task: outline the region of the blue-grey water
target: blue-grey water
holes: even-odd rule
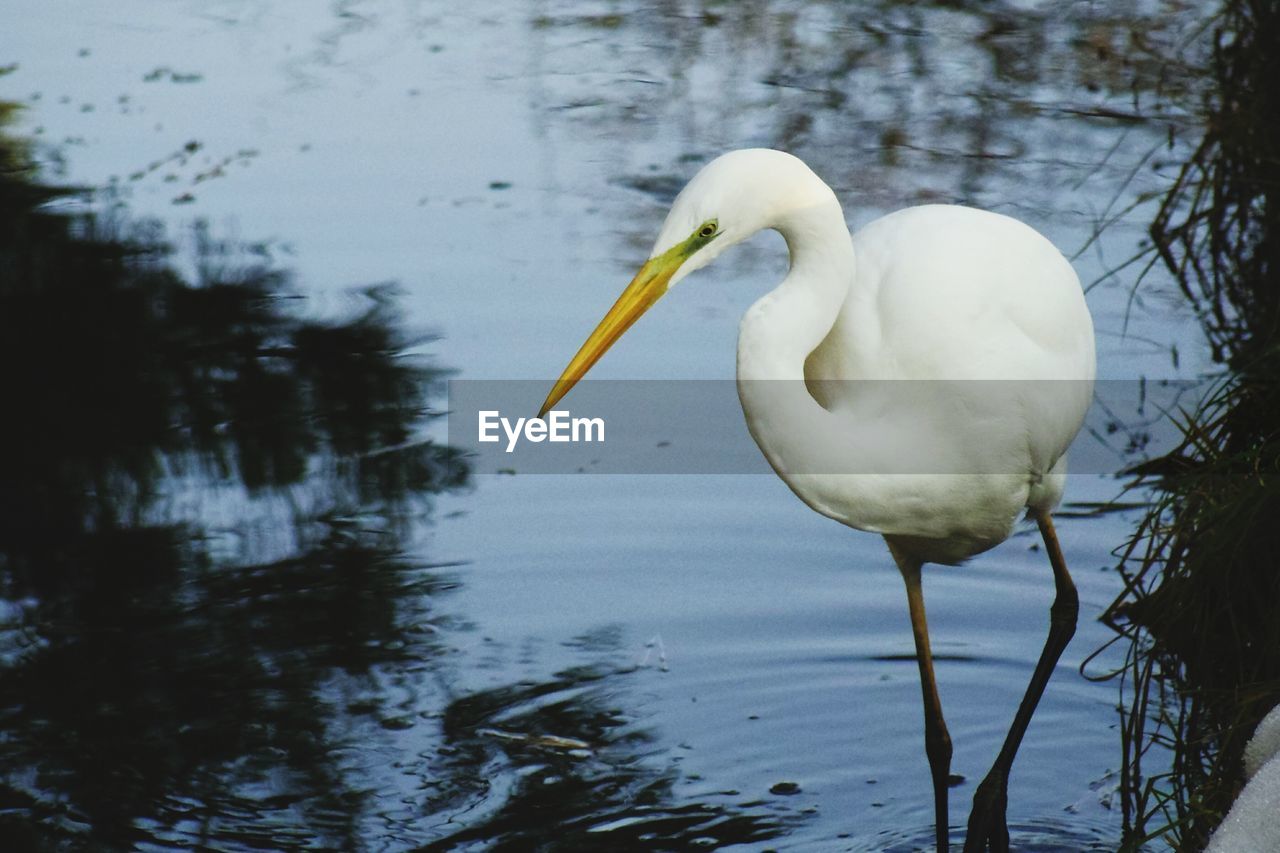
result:
[[[5,2],[0,2],[0,97],[25,105],[13,131],[33,139],[47,179],[99,190],[61,209],[125,209],[163,222],[179,267],[195,277],[196,220],[289,272],[310,317],[351,311],[353,287],[396,281],[400,322],[433,338],[413,348],[460,379],[552,379],[644,258],[671,197],[702,162],[729,148],[764,145],[796,152],[838,191],[852,226],[919,201],[958,201],[1010,213],[1043,230],[1076,262],[1097,327],[1101,378],[1194,378],[1209,365],[1194,318],[1156,271],[1134,288],[1147,259],[1134,263],[1162,189],[1195,142],[1179,65],[1196,21],[1180,4],[804,2],[327,2]],[[298,713],[329,760],[323,785],[290,754],[223,752],[213,764],[178,755],[162,770],[133,751],[167,748],[140,735],[107,757],[157,783],[127,800],[126,831],[95,837],[95,764],[42,774],[40,756],[4,769],[10,812],[53,833],[129,849],[360,847],[367,850],[564,848],[925,849],[932,839],[932,805],[913,650],[901,581],[880,539],[816,517],[771,475],[523,475],[517,470],[435,496],[398,539],[396,563],[427,578],[394,593],[421,598],[413,639],[360,667],[306,645],[289,651],[289,665],[314,673],[306,689],[277,699],[317,709]],[[1121,827],[1112,799],[1120,757],[1115,682],[1089,682],[1076,668],[1112,635],[1095,618],[1120,590],[1112,566],[1134,518],[1080,513],[1058,527],[1082,597],[1081,623],[1034,720],[1011,778],[1009,818],[1018,849],[1113,849]],[[925,585],[942,698],[955,747],[952,822],[961,828],[974,787],[994,757],[1043,641],[1052,587],[1046,558],[1029,529],[963,567],[927,569]],[[770,233],[681,285],[595,368],[596,378],[730,379],[738,316],[785,271],[784,245]],[[273,532],[271,503],[224,484],[181,479],[155,514],[217,531],[255,529],[255,536],[213,537],[212,562],[285,560],[299,547],[292,534]],[[1071,478],[1068,505],[1113,499],[1119,481],[1095,470]],[[235,740],[264,723],[249,702],[243,714],[221,713],[209,736]],[[221,677],[182,657],[157,659],[156,683]],[[92,693],[68,692],[84,709],[56,716],[56,726],[88,725],[101,710]],[[1120,469],[1128,434],[1098,434]],[[206,725],[197,701],[175,727]],[[10,625],[34,603],[8,603]],[[267,595],[250,583],[231,595]],[[441,420],[424,429],[447,441]]]

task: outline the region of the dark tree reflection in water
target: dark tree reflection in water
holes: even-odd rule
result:
[[[7,140],[0,192],[0,347],[4,365],[5,436],[0,446],[0,574],[5,598],[0,696],[3,834],[40,849],[75,841],[127,848],[153,839],[269,848],[307,843],[350,848],[359,837],[357,819],[370,792],[352,774],[343,750],[358,732],[340,696],[368,693],[375,709],[408,666],[441,654],[431,631],[431,601],[450,581],[401,555],[402,520],[423,507],[424,496],[465,482],[465,468],[448,448],[414,439],[434,370],[400,357],[408,342],[393,324],[385,292],[369,291],[371,307],[352,319],[325,324],[300,318],[283,273],[236,257],[234,248],[201,239],[198,286],[183,281],[153,229],[126,221],[52,212],[49,205],[67,194],[36,184],[23,168],[21,147]]]
[[[674,803],[675,765],[642,761],[657,749],[621,706],[617,641],[587,643],[591,666],[468,696],[450,689],[452,623],[437,614],[438,599],[458,583],[447,568],[410,555],[414,526],[428,520],[432,494],[466,485],[467,467],[452,449],[419,438],[437,370],[408,358],[388,287],[366,290],[363,311],[341,322],[306,320],[286,276],[247,248],[223,243],[197,228],[196,284],[185,281],[156,227],[114,216],[69,213],[74,194],[37,183],[20,145],[0,136],[0,332],[5,420],[0,456],[0,832],[4,849],[207,847],[218,849],[335,849],[555,845],[617,849],[617,844],[751,841],[777,835],[788,821],[756,803]],[[512,789],[495,793],[494,781],[510,776]]]

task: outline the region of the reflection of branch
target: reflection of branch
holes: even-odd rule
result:
[[[697,147],[683,152],[676,141],[668,174],[687,177],[678,157],[741,142],[748,127],[752,143],[795,148],[833,187],[850,189],[876,206],[901,206],[903,200],[950,198],[991,207],[1017,194],[1005,189],[1000,200],[982,196],[1003,189],[992,180],[1009,179],[1047,195],[1031,207],[1042,217],[1071,207],[1052,189],[1063,186],[1060,151],[1082,151],[1065,136],[1099,125],[1138,129],[1110,151],[1136,160],[1163,140],[1164,124],[1180,118],[1169,110],[1146,113],[1126,102],[1179,78],[1180,64],[1127,61],[1142,48],[1166,57],[1182,39],[1179,29],[1192,13],[1129,18],[1092,8],[1062,17],[1011,10],[1002,4],[899,4],[881,0],[868,6],[814,1],[788,5],[823,11],[827,27],[806,26],[804,14],[776,14],[779,3],[753,3],[754,15],[719,16],[714,27],[686,18],[685,37],[673,39],[669,24],[679,9],[664,5],[657,14],[623,13],[615,29],[632,34],[627,44],[675,44],[645,57],[666,83],[660,99],[634,93],[607,99],[596,110],[541,110],[561,123],[585,123],[624,142],[635,137],[636,110],[673,116]],[[539,39],[549,42],[539,54],[539,67],[581,57],[556,48],[584,35],[579,16],[567,12],[537,17]],[[599,99],[599,88],[573,90],[596,80],[567,65],[542,69],[540,77],[564,88],[548,101],[567,105]],[[1082,99],[1076,93],[1096,75],[1100,61],[1117,74],[1124,65],[1123,90]],[[1148,37],[1129,52],[1110,46],[1099,61],[1092,35],[1140,31]],[[600,71],[609,80],[624,80],[636,65],[633,48],[613,71]],[[611,47],[610,37],[594,28],[587,33],[590,49]],[[639,171],[625,148],[616,155],[618,172]],[[1091,161],[1067,176],[1066,184],[1081,192],[1080,172],[1098,166]],[[848,156],[852,148],[880,159],[885,168],[868,168],[867,156]],[[653,152],[644,144],[635,155],[650,164]],[[1124,217],[1108,204],[1107,222]],[[1050,156],[1023,155],[1041,148]],[[968,24],[955,26],[957,14]]]
[[[1172,117],[1159,114],[1147,114],[1116,110],[1103,107],[1074,108],[1070,107],[1041,107],[1042,111],[1086,118],[1098,118],[1118,120],[1128,123],[1148,123],[1169,121]]]

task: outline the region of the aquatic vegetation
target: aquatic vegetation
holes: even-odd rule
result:
[[[1126,588],[1104,616],[1130,644],[1124,673],[1122,803],[1131,847],[1157,837],[1182,850],[1201,849],[1242,785],[1242,751],[1260,718],[1280,699],[1280,573],[1275,569],[1280,543],[1280,324],[1280,117],[1280,58],[1272,48],[1280,37],[1280,7],[1261,0],[1228,0],[1217,24],[1204,138],[1167,196],[1151,231],[1158,253],[1197,310],[1214,353],[1227,370],[1198,410],[1183,414],[1183,441],[1171,453],[1137,468],[1134,488],[1151,488],[1155,502],[1121,555]]]

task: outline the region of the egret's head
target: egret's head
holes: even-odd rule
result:
[[[763,229],[775,226],[781,218],[792,211],[835,200],[829,188],[799,159],[783,152],[766,149],[744,149],[724,154],[702,168],[675,199],[648,260],[570,362],[544,402],[539,416],[548,412],[627,329],[680,279],[713,261],[724,250]]]
[[[801,160],[787,153],[769,149],[743,149],[724,154],[703,167],[676,197],[655,242],[650,263],[676,248],[687,247],[688,255],[674,272],[667,286],[671,287],[688,274],[709,264],[727,248],[777,224],[782,217],[795,210],[834,199],[830,190]]]

